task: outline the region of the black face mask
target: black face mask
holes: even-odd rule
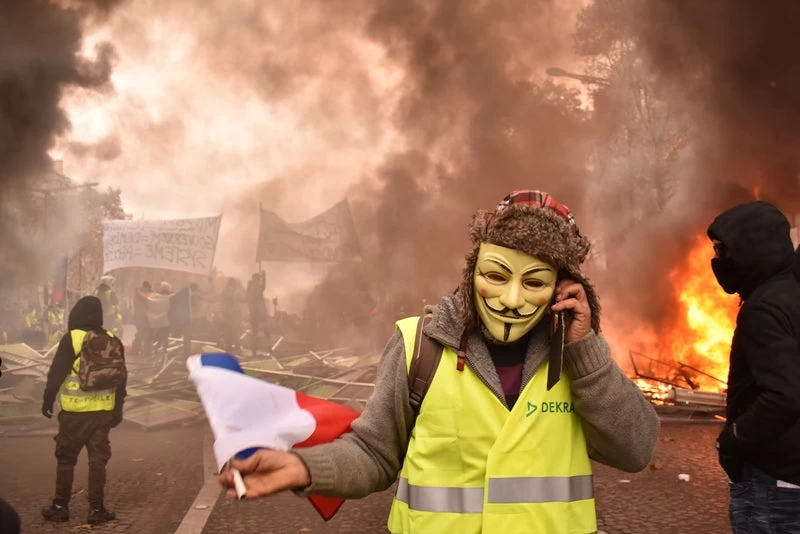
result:
[[[711,261],[711,268],[719,284],[726,293],[730,294],[734,294],[738,292],[739,277],[734,264],[731,258],[713,258]]]

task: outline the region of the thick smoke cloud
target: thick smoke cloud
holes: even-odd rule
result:
[[[597,90],[595,125],[615,133],[626,126],[624,110],[642,104],[650,96],[658,100],[654,113],[642,115],[653,122],[641,132],[666,141],[660,151],[649,152],[646,140],[634,145],[635,149],[605,174],[617,178],[618,187],[598,201],[598,223],[606,228],[609,269],[601,280],[615,320],[605,323],[616,327],[622,350],[634,339],[637,325],[649,325],[664,349],[650,354],[668,359],[680,357],[673,349],[676,323],[685,328],[686,317],[676,292],[690,277],[685,259],[700,243],[707,245],[705,230],[717,214],[734,204],[758,197],[776,203],[790,218],[800,211],[800,99],[800,68],[796,60],[796,30],[800,17],[800,5],[790,0],[726,2],[722,1],[661,0],[646,2],[622,0],[595,0],[580,18],[585,30],[582,50],[586,55],[606,53],[617,58],[630,49],[635,59],[610,74],[612,83]],[[668,177],[669,197],[664,204],[639,202],[640,216],[633,225],[626,195],[659,173]],[[638,161],[646,161],[649,174],[635,172]],[[668,160],[664,147],[671,143],[677,148]],[[657,137],[671,127],[677,135]],[[711,276],[710,267],[704,262],[700,264],[707,276]]]
[[[380,309],[388,318],[421,312],[424,300],[435,303],[441,294],[452,291],[460,281],[463,259],[470,247],[467,238],[469,220],[477,208],[492,209],[511,189],[544,189],[581,212],[586,181],[584,113],[576,94],[540,80],[545,67],[564,58],[564,37],[571,21],[570,11],[551,2],[517,2],[474,4],[438,2],[381,3],[366,23],[367,36],[384,47],[404,74],[398,104],[392,115],[392,124],[404,141],[401,149],[389,151],[379,166],[350,192],[359,229],[368,248],[366,272],[356,272],[362,283],[368,283]],[[367,304],[357,292],[350,304],[354,309]],[[529,46],[532,35],[539,46]],[[342,305],[341,298],[331,304]]]
[[[85,1],[62,4],[45,0],[9,0],[0,3],[0,200],[0,244],[7,262],[24,262],[32,274],[42,263],[36,252],[41,249],[41,243],[32,242],[35,230],[43,224],[32,204],[32,189],[41,189],[51,164],[48,152],[54,145],[57,137],[69,129],[70,124],[59,102],[67,87],[102,89],[108,81],[114,57],[113,49],[107,44],[96,48],[96,59],[88,60],[80,55],[84,23],[90,18],[94,20],[107,14],[116,2],[106,0],[95,2]]]
[[[467,225],[476,208],[493,208],[510,190],[524,188],[545,189],[580,212],[586,179],[583,116],[576,95],[540,80],[544,69],[563,58],[571,18],[569,9],[547,1],[470,4],[451,2],[410,2],[399,8],[395,2],[384,2],[368,22],[368,35],[388,49],[405,73],[403,94],[394,115],[394,124],[407,142],[403,150],[390,153],[376,173],[378,191],[363,198],[360,211],[371,214],[382,291],[432,299],[455,286],[460,277],[461,261],[468,250]]]
[[[135,217],[175,217],[223,211],[217,264],[226,272],[245,277],[254,268],[259,202],[291,222],[308,219],[347,195],[362,239],[365,260],[359,267],[330,268],[349,271],[379,299],[408,298],[407,310],[456,286],[466,248],[468,219],[477,208],[492,208],[511,188],[545,188],[580,212],[583,199],[585,114],[576,93],[543,81],[545,69],[569,56],[570,34],[579,3],[547,1],[466,4],[457,2],[305,2],[302,7],[254,2],[206,2],[201,10],[188,0],[165,3],[143,0],[118,9],[103,35],[111,37],[121,59],[112,79],[118,96],[102,103],[113,117],[104,134],[63,144],[67,161],[93,180],[114,180],[128,199],[136,199]],[[268,264],[268,291],[286,295],[292,288],[308,288],[314,277],[298,276],[299,267]],[[76,94],[75,109],[95,109]],[[317,278],[326,271],[314,265]]]
[[[649,2],[640,42],[655,66],[667,80],[683,90],[692,104],[698,125],[703,125],[698,162],[694,178],[699,182],[734,182],[748,189],[759,187],[763,197],[794,209],[800,199],[798,149],[800,145],[800,65],[797,61],[796,44],[797,25],[800,21],[800,4],[789,0],[766,2],[747,0],[736,3],[735,8],[725,1],[695,2],[683,0]]]

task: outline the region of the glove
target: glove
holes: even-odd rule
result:
[[[123,418],[122,416],[122,412],[120,409],[119,411],[115,410],[113,413],[113,417],[111,423],[111,428],[115,428],[116,427],[121,423]]]
[[[53,409],[52,404],[43,403],[42,407],[41,412],[45,417],[49,419],[52,418],[53,413]]]
[[[742,465],[743,467],[742,445],[735,435],[735,423],[725,427],[718,437],[716,442],[719,458],[719,464],[725,472],[732,483],[742,482]]]

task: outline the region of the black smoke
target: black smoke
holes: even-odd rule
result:
[[[44,0],[7,0],[0,3],[0,200],[0,246],[6,259],[4,278],[41,273],[47,269],[40,260],[43,209],[54,210],[57,202],[44,206],[39,192],[58,182],[48,153],[58,137],[69,130],[69,121],[60,103],[66,91],[72,88],[100,89],[108,85],[114,58],[113,48],[108,43],[99,45],[95,51],[95,59],[85,59],[81,53],[84,33],[88,25],[102,19],[119,2],[109,0],[60,2]]]

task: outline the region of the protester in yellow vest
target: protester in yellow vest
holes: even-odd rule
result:
[[[113,288],[114,281],[114,277],[109,275],[105,275],[100,278],[100,283],[94,291],[94,295],[100,299],[104,314],[104,324],[112,333],[121,338],[123,331],[123,319],[117,295]]]
[[[46,323],[48,336],[47,347],[51,347],[57,343],[63,335],[64,319],[64,310],[53,302],[46,310]]]
[[[567,208],[539,190],[512,192],[493,212],[477,212],[470,233],[473,244],[459,289],[428,310],[432,315],[422,332],[445,348],[416,418],[409,397],[408,375],[415,349],[418,318],[401,319],[382,357],[372,398],[350,432],[332,443],[291,451],[262,450],[242,461],[229,462],[243,474],[249,499],[287,490],[356,499],[398,484],[387,527],[394,533],[518,533],[583,534],[597,531],[591,459],[633,473],[649,465],[657,440],[659,423],[654,409],[611,357],[609,346],[600,333],[600,305],[594,290],[579,269],[591,248]],[[232,474],[226,469],[219,478],[231,497],[235,495]],[[555,317],[567,317],[559,330]],[[554,377],[547,377],[553,363]]]
[[[86,333],[90,331],[111,333],[103,330],[103,309],[98,297],[88,296],[80,299],[71,310],[68,319],[68,332],[61,338],[49,371],[43,399],[42,414],[48,418],[52,417],[55,400],[60,390],[59,401],[62,409],[58,414],[59,429],[55,439],[57,464],[55,496],[51,506],[42,510],[43,517],[48,521],[64,522],[69,520],[69,502],[71,497],[74,469],[80,451],[86,446],[89,466],[88,488],[89,510],[87,522],[93,525],[101,524],[114,519],[116,515],[104,507],[104,489],[106,477],[106,465],[111,455],[109,439],[110,429],[120,425],[126,389],[126,381],[124,377],[115,390],[82,391],[78,377],[80,359],[78,358]]]

